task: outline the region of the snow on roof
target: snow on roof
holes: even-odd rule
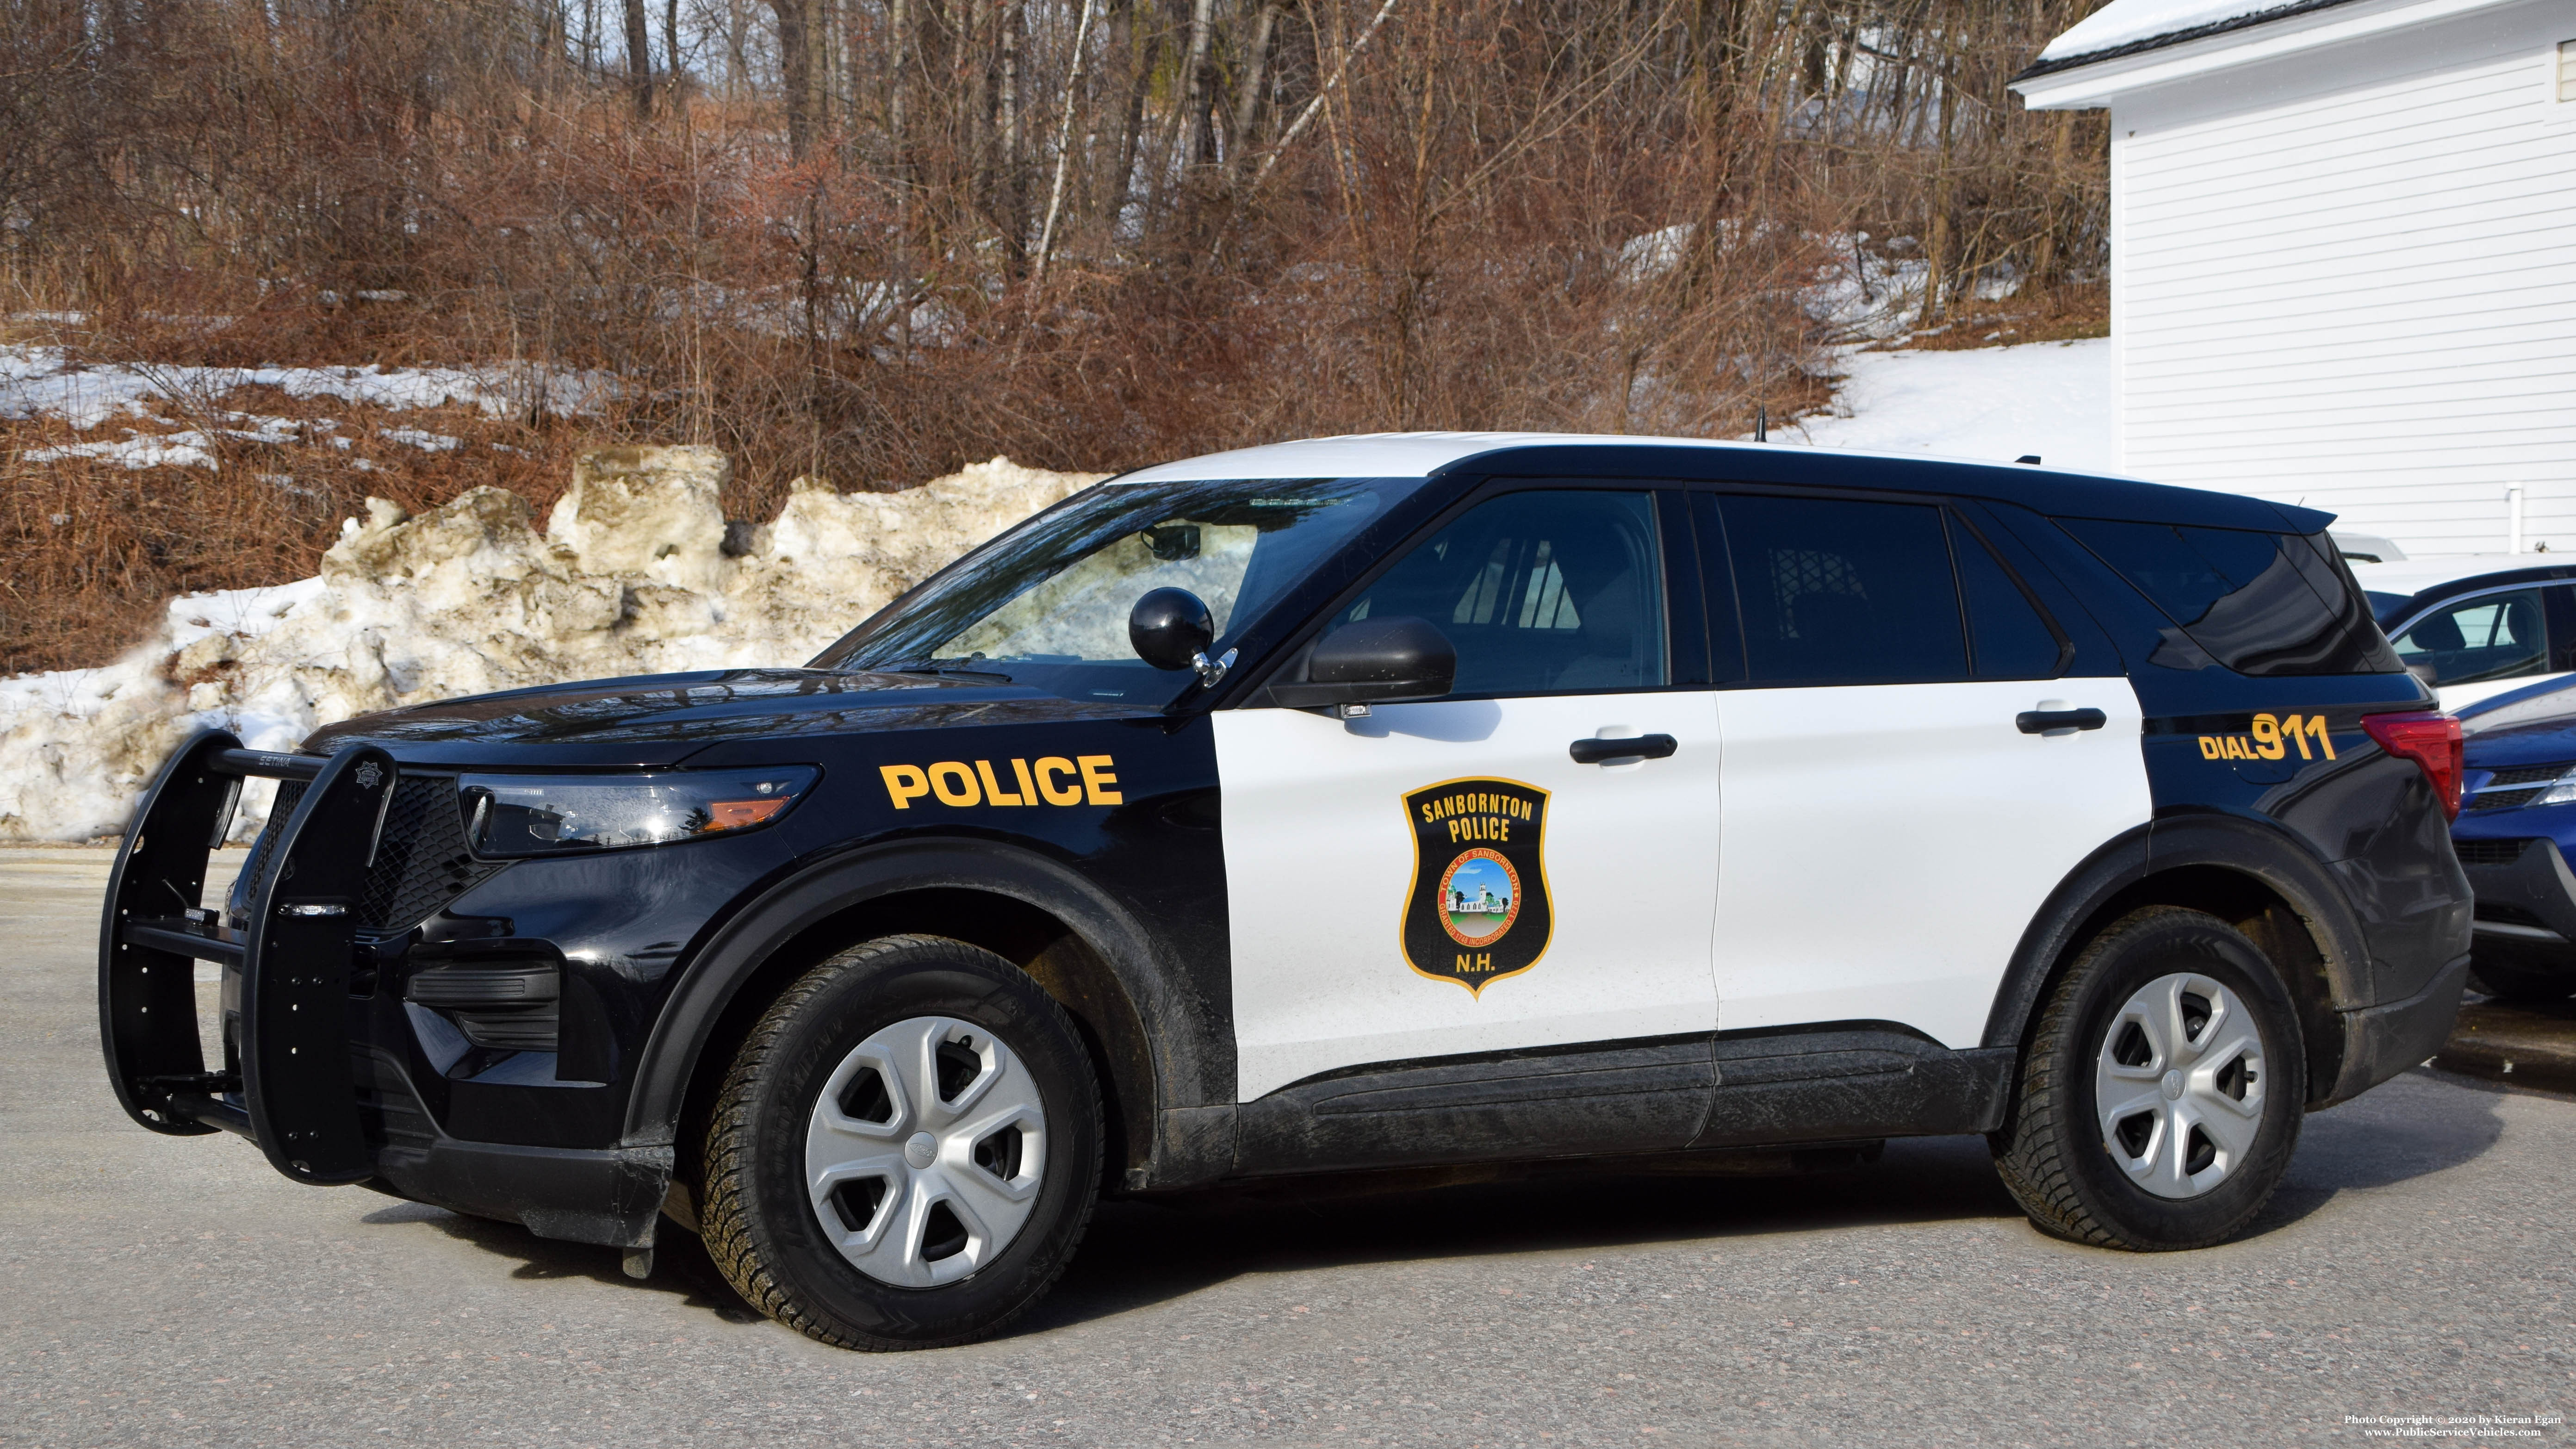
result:
[[[2114,0],[2051,41],[2024,75],[2041,74],[2117,54],[2134,53],[2335,5],[2347,0]]]

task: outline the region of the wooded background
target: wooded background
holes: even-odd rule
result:
[[[1282,437],[1380,429],[1515,427],[1728,435],[1818,401],[1831,329],[1800,298],[1835,270],[1916,280],[1897,305],[1933,328],[1983,293],[2084,313],[2103,260],[2104,136],[2098,116],[2022,112],[2005,81],[2096,0],[444,0],[0,0],[0,279],[17,336],[54,317],[53,340],[100,359],[236,364],[529,360],[613,371],[620,393],[608,418],[516,418],[521,453],[552,466],[564,437],[714,443],[740,460],[739,512],[764,518],[800,472],[852,487],[896,487],[998,452],[1038,466],[1107,468]],[[33,520],[70,483],[17,468],[9,547],[98,570],[97,549],[127,549],[121,589],[230,582],[311,552],[372,476],[262,509],[283,542],[241,567],[167,539],[74,545]],[[422,497],[486,478],[453,469],[394,481]],[[100,481],[143,497],[248,483]],[[11,668],[53,658],[18,642]]]

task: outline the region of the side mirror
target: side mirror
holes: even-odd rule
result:
[[[1213,620],[1207,606],[1191,592],[1175,587],[1160,587],[1145,593],[1132,608],[1128,628],[1131,645],[1139,657],[1158,670],[1192,669],[1213,641]]]
[[[1398,616],[1357,622],[1321,639],[1310,649],[1304,681],[1274,680],[1269,687],[1272,698],[1286,707],[1308,707],[1435,698],[1450,692],[1456,674],[1455,646],[1431,623],[1416,617]]]

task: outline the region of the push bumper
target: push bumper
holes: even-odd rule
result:
[[[329,758],[245,751],[231,734],[206,730],[177,750],[143,796],[111,874],[101,925],[99,985],[102,1042],[109,1078],[129,1117],[156,1133],[199,1136],[222,1128],[250,1138],[284,1176],[313,1185],[365,1183],[418,1201],[521,1223],[542,1237],[649,1248],[673,1166],[670,1146],[575,1149],[459,1141],[437,1130],[400,1073],[369,1068],[375,1055],[352,1037],[351,1021],[375,985],[372,973],[355,973],[359,892],[377,847],[399,768],[383,750],[355,743]],[[258,776],[309,782],[257,867],[236,931],[203,903],[210,855],[227,832],[242,779]],[[197,1019],[193,963],[215,962],[238,980],[239,1011],[220,1070],[205,1063]]]

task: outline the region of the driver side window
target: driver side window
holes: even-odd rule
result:
[[[1454,694],[1507,696],[1628,689],[1667,684],[1662,578],[1652,495],[1645,492],[1550,490],[1507,494],[1479,505],[1405,556],[1336,621],[1336,626],[1374,617],[1414,616],[1428,621],[1448,637],[1458,654]]]

